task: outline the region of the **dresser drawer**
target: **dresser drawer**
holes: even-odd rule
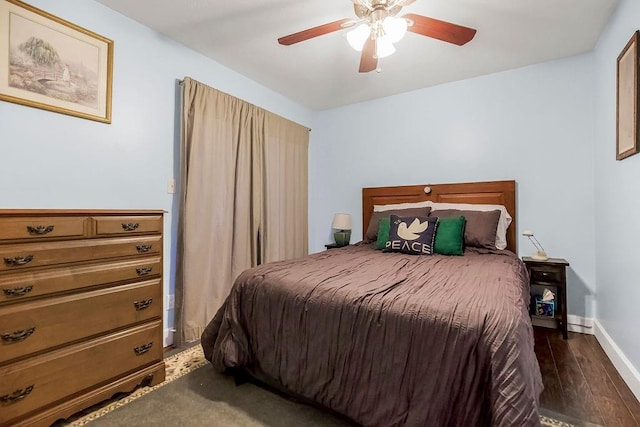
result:
[[[162,359],[161,320],[153,322],[62,349],[5,366],[0,368],[0,397],[10,401],[2,404],[0,412],[0,425],[5,424],[10,425],[29,412],[43,407],[68,396],[85,391],[137,369],[151,364]]]
[[[26,239],[74,238],[88,237],[89,228],[89,217],[14,217],[12,218],[0,218],[0,241]]]
[[[160,256],[152,256],[132,260],[107,262],[89,265],[62,267],[42,271],[32,270],[22,271],[0,275],[0,306],[9,302],[25,301],[33,297],[112,283],[138,280],[143,277],[156,277],[162,273],[162,262]]]
[[[119,235],[161,233],[162,231],[162,216],[118,216],[116,217],[94,217],[96,228],[96,236],[102,236]]]
[[[162,313],[162,291],[160,279],[125,285],[73,295],[28,302],[23,304],[0,307],[0,364],[17,357],[23,357],[45,349],[51,348],[137,323],[160,317]]]
[[[55,265],[94,260],[161,253],[162,236],[140,237],[103,239],[91,239],[75,241],[36,243],[29,243],[0,246],[0,271],[11,271],[27,269],[33,267]],[[151,246],[146,252],[140,250]]]
[[[532,282],[544,282],[557,283],[562,282],[562,270],[551,266],[545,267],[532,266],[530,269],[531,279]],[[564,269],[564,267],[561,268]]]

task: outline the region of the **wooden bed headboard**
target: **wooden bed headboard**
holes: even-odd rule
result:
[[[515,180],[495,181],[468,183],[438,184],[413,185],[409,186],[380,187],[362,188],[362,211],[363,237],[365,234],[375,205],[416,202],[430,200],[434,202],[451,203],[494,204],[504,205],[513,219],[507,231],[507,249],[516,253],[516,217]],[[432,191],[428,194],[425,193],[425,187],[429,187]]]

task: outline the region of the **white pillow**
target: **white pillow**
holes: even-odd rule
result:
[[[396,204],[378,205],[374,205],[374,212],[381,212],[391,210],[404,209],[417,208],[421,208],[431,206],[429,201],[424,201],[422,202],[402,203]]]
[[[506,249],[507,245],[506,235],[507,229],[512,222],[512,218],[506,209],[504,205],[477,204],[455,203],[439,203],[428,201],[426,201],[424,207],[431,207],[433,211],[437,210],[452,209],[462,210],[485,211],[500,210],[500,216],[497,229],[496,238],[496,249]]]

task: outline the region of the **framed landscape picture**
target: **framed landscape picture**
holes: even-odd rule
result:
[[[638,95],[639,85],[639,73],[638,75],[639,59],[638,44],[640,31],[636,31],[619,56],[617,60],[617,124],[616,147],[616,159],[621,160],[630,156],[638,152],[639,128],[638,115],[639,99]]]
[[[113,54],[113,41],[17,0],[0,0],[0,100],[7,101],[106,123],[111,123],[111,109]]]

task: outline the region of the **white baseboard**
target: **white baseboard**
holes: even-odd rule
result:
[[[640,374],[638,371],[628,359],[599,322],[596,319],[593,323],[594,335],[613,364],[623,379],[629,387],[637,399],[640,400]]]
[[[568,331],[572,332],[576,332],[586,334],[593,334],[593,320],[589,318],[586,318],[574,315],[567,315],[567,327]],[[532,324],[535,326],[540,326],[549,328],[553,328],[557,326],[556,320],[552,318],[548,318],[534,317],[532,320]]]
[[[175,329],[171,328],[166,328],[168,329],[164,329],[163,339],[164,343],[164,347],[167,347],[173,345],[174,340],[173,336],[175,331]]]
[[[568,331],[581,333],[586,334],[594,334],[593,319],[569,314],[567,317],[567,327]]]

